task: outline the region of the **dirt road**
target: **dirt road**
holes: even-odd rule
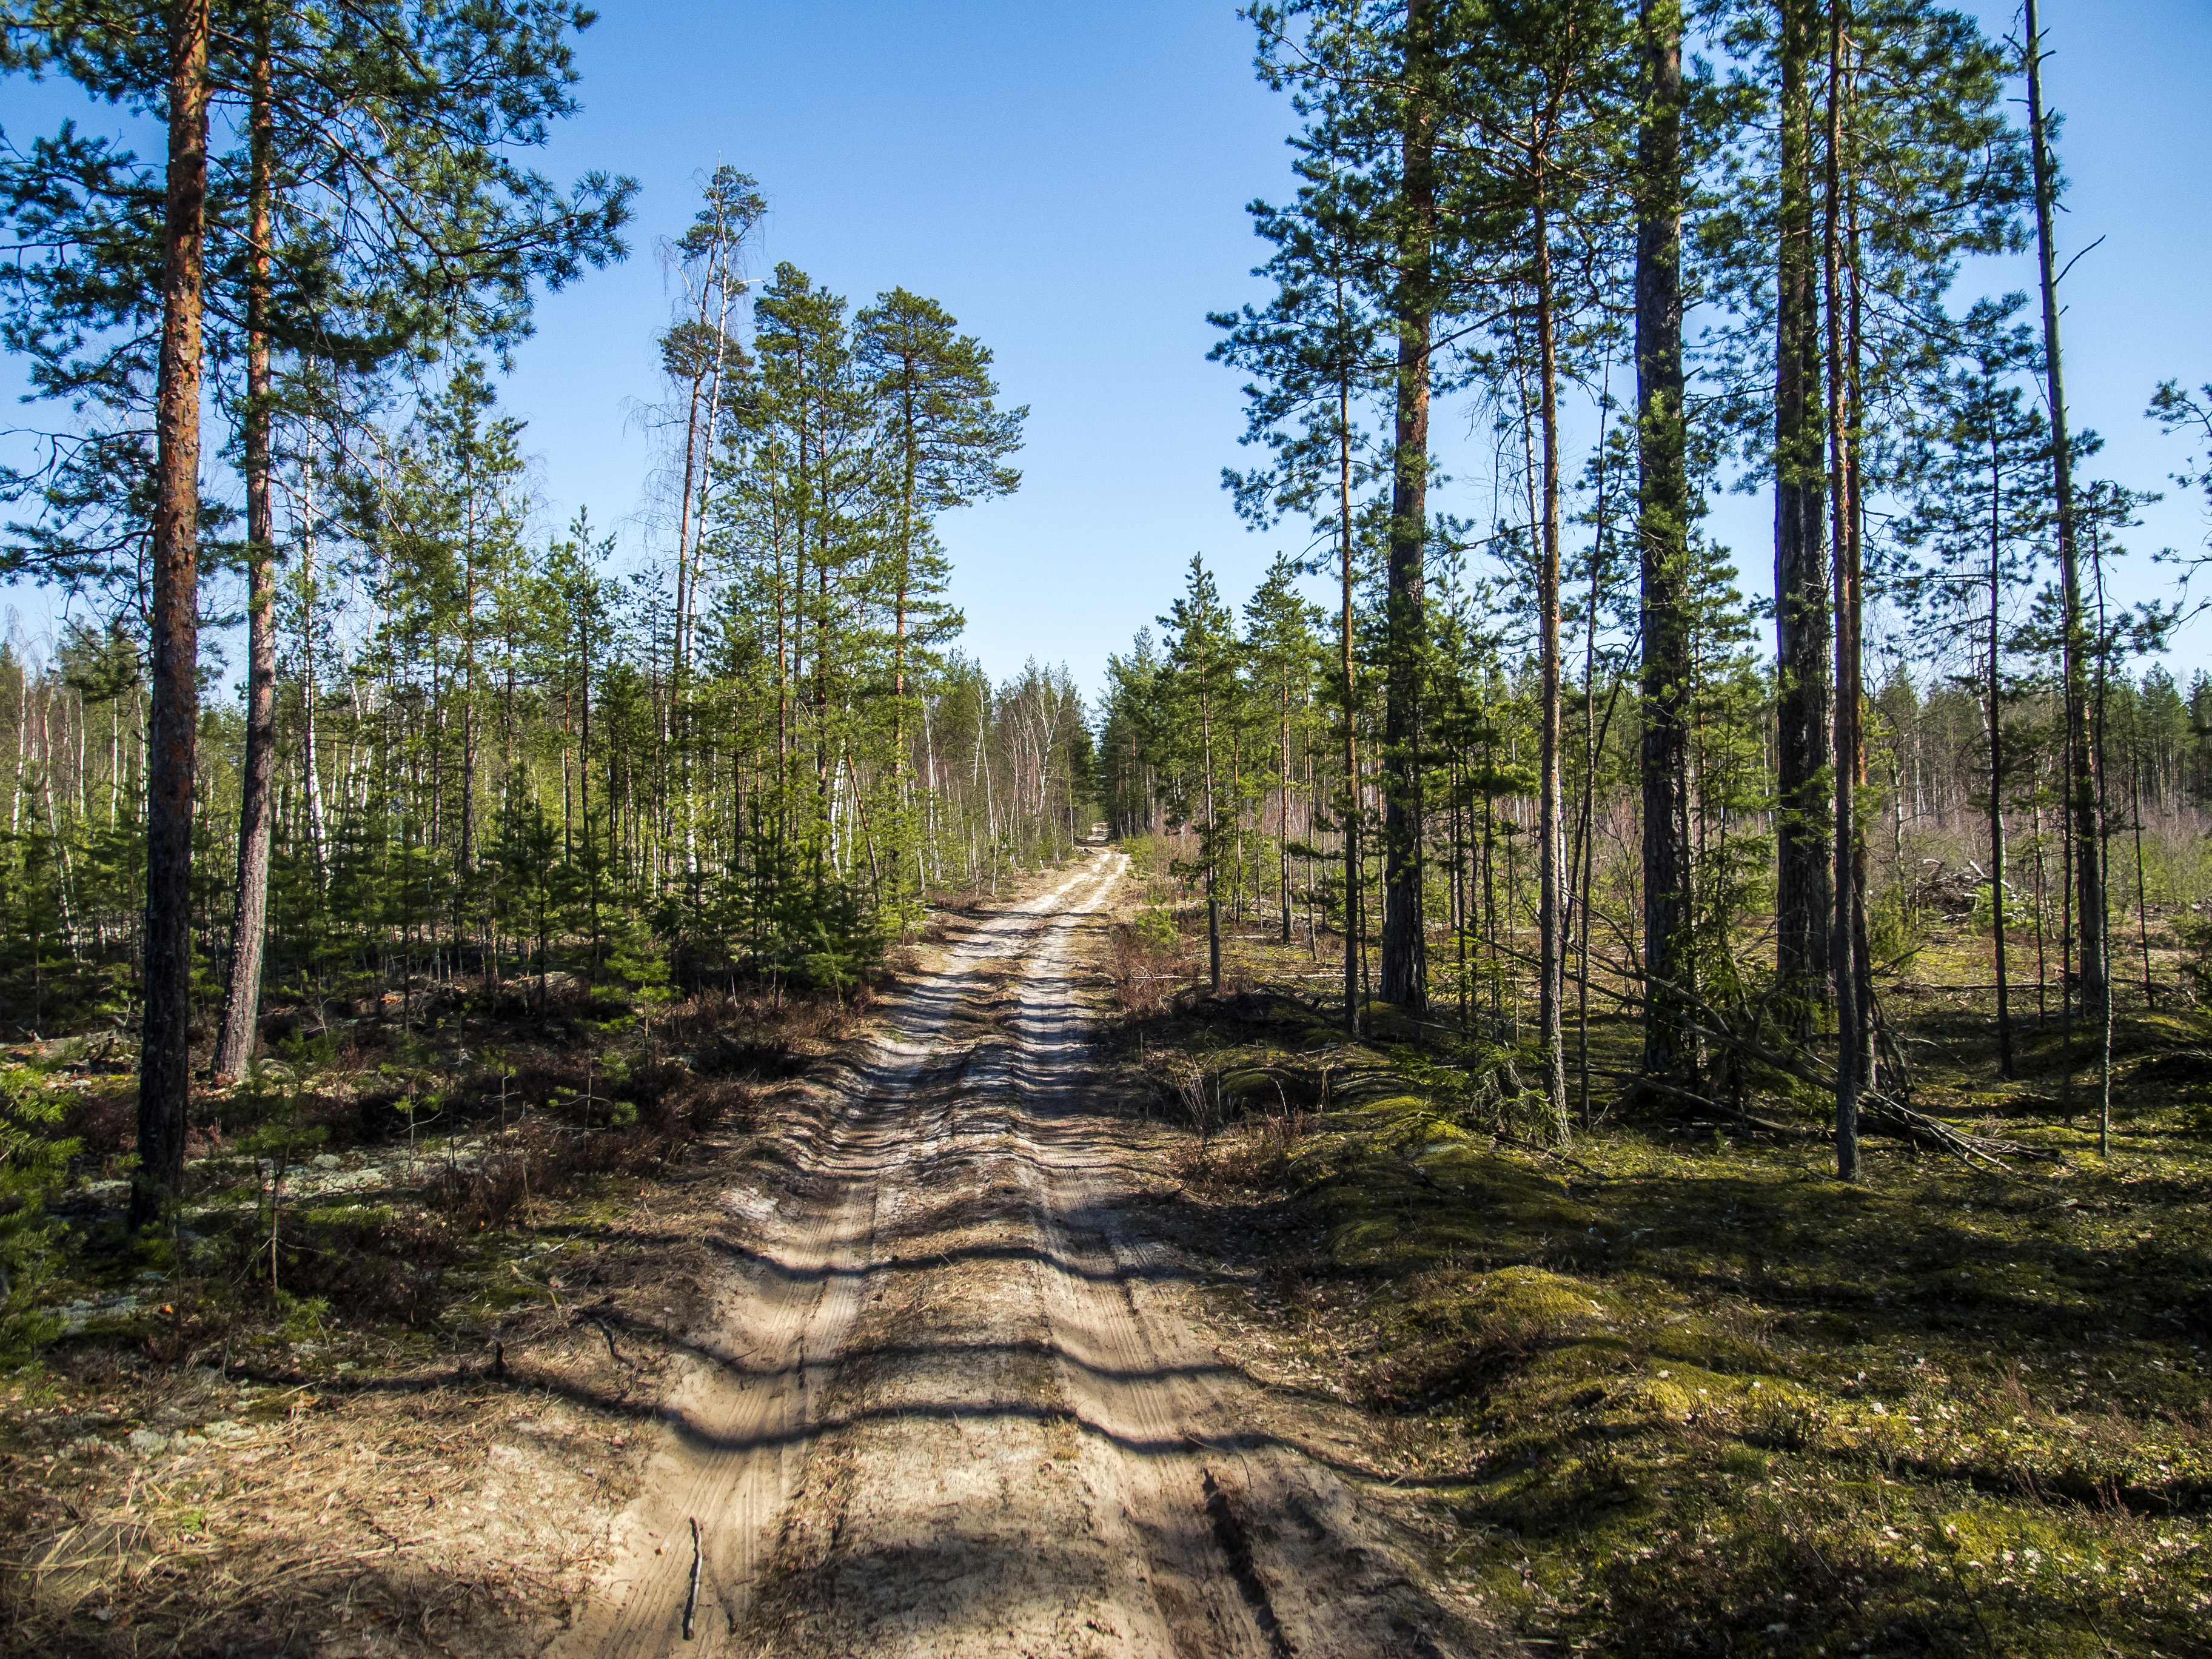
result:
[[[683,1654],[1140,1656],[1447,1655],[1500,1649],[1419,1586],[1382,1525],[1338,1476],[1292,1448],[1248,1380],[1219,1361],[1171,1304],[1175,1261],[1130,1222],[1134,1122],[1090,1061],[1073,934],[1097,921],[1124,868],[1121,856],[1100,850],[1056,886],[986,922],[892,1006],[891,1028],[843,1089],[827,1131],[773,1178],[726,1195],[753,1247],[731,1252],[729,1294],[679,1391],[642,1496],[621,1521],[611,1569],[556,1651],[573,1659]]]

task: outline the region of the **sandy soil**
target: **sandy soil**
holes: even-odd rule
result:
[[[1070,876],[980,926],[890,1006],[888,1025],[845,1082],[825,1134],[779,1176],[724,1195],[753,1248],[726,1250],[729,1279],[714,1322],[697,1340],[639,1498],[616,1522],[609,1570],[554,1651],[566,1659],[680,1654],[1134,1656],[1448,1655],[1504,1652],[1509,1644],[1426,1585],[1383,1507],[1302,1449],[1339,1437],[1224,1361],[1194,1327],[1190,1267],[1145,1230],[1139,1196],[1158,1166],[1159,1140],[1087,1049],[1081,960],[1124,870],[1120,855],[1097,850]]]

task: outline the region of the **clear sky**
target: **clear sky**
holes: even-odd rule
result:
[[[1246,202],[1288,193],[1289,106],[1251,76],[1251,33],[1226,0],[1129,0],[1110,6],[1018,0],[732,0],[702,5],[664,3],[609,8],[581,45],[586,112],[561,136],[556,161],[621,168],[641,179],[638,252],[629,265],[549,301],[508,394],[546,461],[545,491],[562,511],[587,500],[599,518],[635,511],[648,439],[625,411],[654,395],[648,335],[665,313],[666,291],[649,245],[689,219],[697,172],[725,160],[758,176],[772,204],[763,258],[791,260],[857,302],[896,283],[935,296],[994,349],[1007,395],[1032,410],[1020,494],[946,520],[969,650],[1002,675],[1033,653],[1098,685],[1106,657],[1163,609],[1190,553],[1202,550],[1240,598],[1285,538],[1248,532],[1230,512],[1218,471],[1240,462],[1238,376],[1204,358],[1215,337],[1204,315],[1258,294]],[[2140,488],[2159,487],[2184,452],[2140,416],[2156,380],[2212,381],[2212,204],[2201,169],[2212,150],[2212,8],[2197,0],[2045,0],[2047,94],[2068,117],[2062,155],[2072,185],[2061,258],[2106,236],[2069,276],[2065,323],[2074,419],[2107,435],[2099,471]],[[1764,498],[1717,501],[1714,527],[1759,586],[1771,510]],[[2133,539],[2202,549],[2206,532],[2197,500],[2171,497]],[[2199,624],[2180,644],[2178,670],[2212,659],[2212,626]],[[2170,573],[2145,568],[2127,584],[2140,593],[2170,585]],[[2026,264],[1986,276],[1991,289],[2029,284]],[[2016,27],[2012,7],[1978,8],[1991,31]]]
[[[1238,378],[1204,357],[1215,336],[1204,315],[1256,295],[1246,201],[1288,194],[1288,105],[1253,80],[1250,32],[1227,0],[635,0],[610,6],[579,45],[585,113],[562,128],[543,165],[559,178],[598,167],[641,180],[632,259],[545,301],[504,397],[529,422],[550,525],[587,504],[595,520],[623,526],[627,556],[643,551],[642,483],[654,456],[639,409],[658,395],[653,341],[670,301],[653,246],[689,222],[701,173],[724,161],[757,176],[771,204],[756,269],[787,258],[857,304],[896,284],[935,297],[994,349],[1006,398],[1031,408],[1019,495],[951,516],[944,526],[970,651],[1003,677],[1032,654],[1098,686],[1106,657],[1163,609],[1190,553],[1202,550],[1240,599],[1284,538],[1250,533],[1231,514],[1218,471],[1240,461]],[[2075,419],[2108,437],[2097,471],[2138,487],[2158,488],[2185,452],[2140,417],[2156,380],[2212,381],[2212,207],[2201,172],[2212,147],[2212,7],[2196,0],[2046,0],[2047,91],[2068,118],[2062,154],[2072,185],[2062,258],[2104,236],[2068,281],[2067,360]],[[1762,582],[1770,510],[1763,498],[1718,501],[1714,523],[1755,587]],[[2207,531],[2197,499],[2169,498],[2134,541],[2203,549]],[[16,137],[52,98],[0,82],[0,121]],[[2175,653],[2179,672],[2212,660],[2212,624],[2198,624]],[[2024,287],[2033,272],[2022,264],[1978,285]],[[2140,594],[2171,583],[2147,567],[2126,584]],[[1991,29],[2014,27],[2012,9],[1978,7]]]
[[[548,301],[507,395],[546,460],[545,490],[565,507],[588,499],[597,518],[635,510],[649,441],[624,407],[655,397],[650,332],[665,319],[668,292],[650,245],[689,222],[701,172],[725,161],[757,176],[772,205],[755,270],[787,258],[858,305],[896,284],[937,299],[994,351],[1006,399],[1030,408],[1020,492],[945,521],[970,651],[1003,678],[1033,654],[1097,684],[1107,655],[1164,606],[1178,568],[1194,550],[1220,558],[1235,581],[1267,556],[1235,520],[1217,480],[1239,430],[1238,380],[1204,356],[1214,337],[1205,314],[1245,298],[1255,255],[1243,204],[1285,179],[1284,106],[1250,76],[1251,36],[1230,4],[1200,0],[1126,0],[1110,6],[1019,0],[894,4],[852,0],[737,0],[737,3],[613,6],[583,39],[586,113],[563,132],[556,161],[630,171],[644,185],[633,261]]]

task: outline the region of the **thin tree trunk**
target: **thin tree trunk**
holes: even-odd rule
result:
[[[2063,605],[2066,723],[2071,750],[2069,789],[2081,927],[2080,982],[2084,1012],[2099,1012],[2109,994],[2102,924],[2106,897],[2098,811],[2100,759],[2087,739],[2087,670],[2068,416],[2064,389],[2053,224],[2057,186],[2044,110],[2040,68],[2042,58],[2036,0],[2026,0],[2025,17],[2039,266]]]
[[[2106,716],[2110,655],[2113,642],[2107,623],[2101,535],[2093,521],[2091,554],[2095,607],[2095,676],[2091,739],[2097,755],[2095,808],[2100,869],[2108,869],[2111,825],[2106,793],[2107,773],[2104,760],[2107,739]],[[2100,1156],[2110,1156],[2112,1071],[2114,1010],[2109,986],[2096,1010],[2100,1019]],[[2100,957],[2110,961],[2110,912],[2108,904],[2097,912],[2094,929]],[[2085,941],[2092,933],[2085,915]]]
[[[1560,752],[1561,716],[1559,434],[1558,428],[1556,345],[1547,206],[1540,181],[1532,226],[1535,255],[1542,501],[1538,605],[1540,635],[1539,1013],[1545,1091],[1553,1138],[1561,1146],[1570,1139],[1562,1023],[1564,959]]]
[[[1991,902],[2000,1078],[2009,1079],[2014,1076],[2014,1045],[2008,994],[2005,899],[2006,851],[2002,814],[2003,750],[2002,747],[2000,616],[2002,585],[2001,481],[1993,436],[1988,623],[1985,645],[1988,654],[1986,697],[1989,732],[1989,824]]]
[[[1415,1013],[1426,1007],[1426,968],[1423,911],[1420,685],[1425,637],[1425,563],[1433,313],[1431,286],[1436,205],[1435,117],[1429,85],[1435,71],[1428,0],[1408,0],[1405,21],[1407,80],[1410,87],[1401,147],[1401,218],[1397,230],[1400,272],[1392,306],[1397,332],[1391,514],[1388,538],[1385,718],[1383,762],[1384,884],[1381,974],[1382,999]]]
[[[2147,1008],[2154,1008],[2154,989],[2152,976],[2150,949],[2148,939],[2147,895],[2143,857],[2143,830],[2140,784],[2140,732],[2130,747],[2130,787],[2138,904],[2138,932]]]
[[[1279,896],[1281,921],[1280,942],[1287,946],[1291,938],[1291,909],[1290,895],[1288,818],[1291,789],[1291,785],[1289,725],[1290,696],[1289,665],[1285,662],[1280,684],[1280,702],[1279,709],[1279,778],[1278,840],[1279,850]]]
[[[301,557],[302,742],[302,761],[307,822],[319,889],[326,877],[327,827],[318,752],[318,687],[314,644],[314,566],[315,534],[312,493],[306,495],[298,522]],[[312,492],[312,470],[303,480],[303,490]]]
[[[1644,210],[1638,225],[1636,274],[1643,726],[1641,751],[1644,946],[1646,975],[1644,1069],[1656,1079],[1681,1083],[1692,1071],[1694,1048],[1686,1028],[1689,1012],[1674,988],[1686,984],[1690,942],[1687,708],[1691,686],[1686,570],[1689,498],[1684,419],[1680,249],[1682,209],[1680,0],[1645,0],[1643,9],[1648,106],[1638,143]]]
[[[1343,713],[1345,921],[1343,948],[1344,1024],[1347,1034],[1357,1035],[1361,1027],[1360,851],[1363,814],[1358,778],[1355,656],[1354,554],[1352,494],[1351,412],[1352,382],[1349,365],[1340,363],[1338,380],[1338,485],[1340,672]],[[1340,272],[1335,280],[1340,323],[1345,310],[1344,284]]]
[[[1206,879],[1210,991],[1218,995],[1221,988],[1221,946],[1217,879],[1218,825],[1216,817],[1213,757],[1211,739],[1210,694],[1202,679],[1200,692],[1201,736],[1204,763],[1206,823],[1201,842]]]
[[[271,385],[267,323],[270,261],[270,198],[273,137],[267,21],[258,30],[252,72],[246,331],[246,386],[243,451],[247,527],[248,608],[248,676],[232,945],[224,1015],[212,1067],[217,1079],[237,1079],[246,1072],[255,1044],[264,941],[271,839],[271,800],[275,755],[275,557],[270,499]]]

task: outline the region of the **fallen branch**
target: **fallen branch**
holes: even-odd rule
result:
[[[1492,1131],[1491,1135],[1493,1141],[1553,1158],[1568,1164],[1597,1179],[1606,1179],[1601,1172],[1564,1152],[1500,1132]]]
[[[1861,1097],[1860,1115],[1862,1124],[1911,1139],[1924,1136],[1962,1160],[1985,1162],[2008,1175],[2013,1173],[2001,1160],[2007,1157],[2056,1164],[2064,1161],[2062,1152],[2012,1140],[1971,1133],[1870,1091]]]

